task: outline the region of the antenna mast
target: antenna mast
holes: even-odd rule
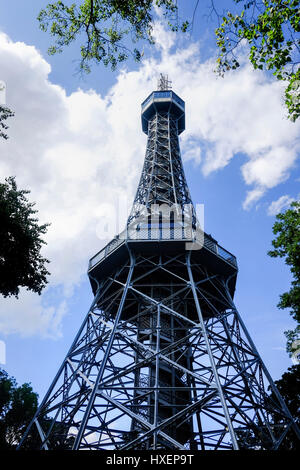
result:
[[[171,84],[172,82],[168,79],[168,75],[165,75],[161,73],[159,78],[158,81],[158,90],[160,91],[164,91],[168,90],[172,88]]]

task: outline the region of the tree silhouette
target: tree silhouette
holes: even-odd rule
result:
[[[35,204],[28,201],[26,195],[31,191],[25,190],[18,190],[16,182],[14,177],[5,178],[5,183],[0,183],[0,237],[1,241],[0,248],[0,293],[5,297],[12,295],[18,297],[20,287],[26,287],[27,289],[40,294],[47,283],[47,275],[50,274],[45,267],[49,261],[42,256],[40,252],[43,244],[46,244],[41,237],[46,232],[48,224],[38,225],[35,215],[37,211],[33,209]]]
[[[31,386],[28,383],[18,386],[15,379],[9,376],[6,371],[0,368],[0,450],[14,450],[19,442],[28,425],[32,419],[37,408],[38,402],[38,395],[33,391]],[[25,445],[30,447],[28,448],[34,447],[36,441],[37,443],[38,436],[34,429]]]

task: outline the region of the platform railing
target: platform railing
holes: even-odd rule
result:
[[[184,232],[177,229],[173,230],[158,229],[149,231],[149,230],[145,228],[138,231],[130,231],[126,229],[114,238],[94,256],[90,259],[88,269],[89,270],[93,268],[97,264],[108,256],[120,246],[127,241],[175,241],[173,242],[179,241],[192,242],[195,240],[192,233],[188,233],[184,237]],[[233,266],[237,267],[236,257],[222,247],[213,239],[208,235],[204,233],[204,242],[203,247],[213,253]]]
[[[153,92],[143,101],[141,106],[142,108],[142,112],[147,107],[149,103],[155,100],[164,99],[169,99],[174,101],[178,104],[184,109],[185,108],[185,104],[183,100],[171,90],[167,91],[157,91]]]

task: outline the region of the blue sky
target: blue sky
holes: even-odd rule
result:
[[[75,59],[79,56],[76,44],[57,57],[47,56],[50,37],[39,30],[35,17],[46,2],[39,0],[16,1],[12,3],[0,0],[0,79],[5,81],[7,88],[7,103],[15,112],[15,118],[10,121],[9,141],[0,143],[0,178],[15,174],[20,187],[31,189],[31,199],[36,202],[41,222],[50,222],[44,254],[51,260],[49,286],[41,296],[22,291],[19,299],[0,299],[0,339],[6,343],[6,370],[17,379],[18,383],[29,382],[42,397],[61,363],[92,300],[91,292],[86,273],[88,259],[106,244],[99,234],[115,201],[132,201],[143,162],[146,142],[140,123],[140,104],[155,87],[159,72],[169,73],[175,91],[186,103],[186,130],[181,137],[181,147],[187,180],[195,203],[203,203],[205,207],[205,230],[216,238],[222,246],[237,256],[239,270],[235,302],[274,380],[278,378],[292,363],[285,350],[284,330],[294,327],[288,312],[277,310],[279,294],[289,288],[291,277],[284,262],[266,256],[271,244],[275,212],[299,195],[299,125],[287,121],[283,104],[282,85],[263,73],[251,70],[241,50],[241,69],[221,80],[213,74],[215,53],[213,34],[214,25],[203,16],[209,3],[205,1],[197,12],[192,36],[173,36],[158,18],[155,31],[156,47],[146,47],[143,62],[139,64],[129,62],[114,72],[100,66],[94,67],[91,74],[84,77],[75,74]],[[181,15],[191,14],[195,3],[191,1]]]

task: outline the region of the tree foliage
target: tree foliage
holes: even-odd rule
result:
[[[102,62],[105,66],[110,65],[114,70],[118,63],[122,62],[131,56],[138,62],[141,58],[141,51],[136,47],[126,46],[126,37],[129,36],[132,43],[136,44],[139,40],[145,40],[153,44],[152,32],[153,28],[153,4],[162,9],[166,18],[170,21],[177,12],[176,2],[172,0],[86,0],[69,5],[60,0],[49,4],[39,13],[38,20],[43,31],[49,30],[54,39],[54,43],[47,51],[52,55],[62,51],[64,47],[69,45],[79,38],[83,32],[83,41],[80,47],[81,51],[80,69],[89,72],[91,62]],[[178,25],[168,22],[172,29],[177,29]],[[186,26],[184,23],[180,26],[185,30]]]
[[[275,384],[280,394],[284,400],[289,410],[297,425],[300,426],[300,365],[295,365],[288,368],[287,372],[285,372],[279,380],[275,381]],[[288,433],[284,443],[286,450],[299,450],[300,444],[298,438],[291,429]],[[276,400],[273,391],[270,396],[270,399]]]
[[[268,252],[269,256],[274,257],[280,257],[285,259],[285,263],[289,266],[293,278],[290,290],[280,295],[280,301],[278,305],[279,309],[284,309],[289,308],[292,317],[297,322],[297,326],[295,330],[286,332],[287,340],[288,338],[287,351],[293,352],[292,344],[298,337],[300,322],[300,202],[296,201],[291,204],[291,208],[276,216],[276,220],[273,226],[273,233],[276,236],[272,243],[274,249]]]
[[[48,224],[39,225],[35,215],[37,211],[33,209],[35,203],[29,202],[26,196],[30,191],[26,190],[18,190],[16,182],[14,177],[8,177],[4,183],[0,183],[0,237],[1,241],[0,250],[0,293],[5,297],[12,295],[18,297],[19,289],[22,286],[34,292],[40,293],[47,283],[47,276],[49,273],[45,266],[49,261],[42,256],[40,252],[43,244],[45,243],[41,237],[46,232]]]
[[[81,49],[80,69],[89,73],[92,63],[102,63],[115,69],[119,62],[123,62],[130,56],[139,61],[143,54],[139,47],[134,47],[141,39],[149,43],[154,43],[153,37],[154,7],[161,10],[171,31],[187,31],[193,27],[195,13],[200,1],[196,1],[192,19],[187,18],[179,19],[177,1],[173,0],[79,0],[71,4],[59,0],[46,6],[37,16],[42,31],[49,31],[55,41],[47,51],[51,54],[62,52],[64,48],[77,40],[81,41]],[[217,62],[217,72],[222,75],[228,70],[238,68],[240,65],[235,55],[238,45],[243,41],[248,43],[250,47],[249,59],[255,69],[271,70],[277,79],[286,81],[285,100],[289,118],[294,122],[300,114],[300,81],[299,58],[300,41],[299,37],[300,27],[299,0],[233,0],[233,12],[229,11],[223,15],[218,13],[213,0],[211,0],[211,11],[217,15],[219,25],[215,32],[219,55]]]
[[[294,122],[300,115],[300,75],[299,62],[300,40],[299,36],[300,28],[300,17],[299,0],[252,0],[248,1],[240,0],[233,0],[239,9],[236,13],[228,12],[222,17],[219,26],[216,30],[217,44],[220,51],[218,59],[218,72],[223,75],[227,70],[239,68],[239,63],[235,54],[238,45],[243,41],[248,43],[250,47],[249,59],[255,69],[270,70],[277,79],[287,81],[287,86],[285,92],[285,103],[287,107],[289,118]]]
[[[14,116],[14,113],[7,107],[1,106],[0,104],[0,138],[4,138],[6,141],[8,138],[8,136],[5,131],[8,129],[8,126],[5,121],[9,118]]]
[[[0,451],[7,450],[15,450],[18,446],[24,434],[32,420],[38,408],[38,396],[33,390],[30,384],[26,383],[18,387],[16,380],[8,375],[6,371],[0,368]],[[53,422],[52,418],[45,416],[39,416],[39,422],[46,435],[52,427],[52,433],[55,437],[49,440],[48,443],[53,450],[71,450],[74,442],[74,436],[69,435],[69,427],[67,423]],[[26,439],[23,440],[21,450],[41,450],[41,438],[35,425],[30,427]]]
[[[0,369],[0,450],[14,450],[20,441],[28,425],[32,419],[37,409],[38,403],[38,395],[33,390],[30,384],[26,383],[20,386],[17,385],[16,381],[13,377],[9,377],[6,371]],[[38,437],[35,430],[30,435],[26,445],[32,448]]]
[[[276,387],[288,408],[295,422],[299,427],[300,423],[300,365],[294,365],[285,372],[280,379],[275,382]],[[262,440],[265,438],[263,431],[261,434],[258,428],[250,426],[246,428],[238,428],[236,432],[240,450],[262,450]],[[288,432],[281,445],[280,450],[299,450],[299,440],[292,427]],[[269,385],[268,390],[269,394],[266,398],[266,409],[268,409],[269,405],[279,404],[276,396]],[[277,413],[275,419],[270,425],[277,426],[283,430],[286,424],[285,417]],[[263,442],[263,447],[265,448],[272,447],[273,443],[269,440]]]

